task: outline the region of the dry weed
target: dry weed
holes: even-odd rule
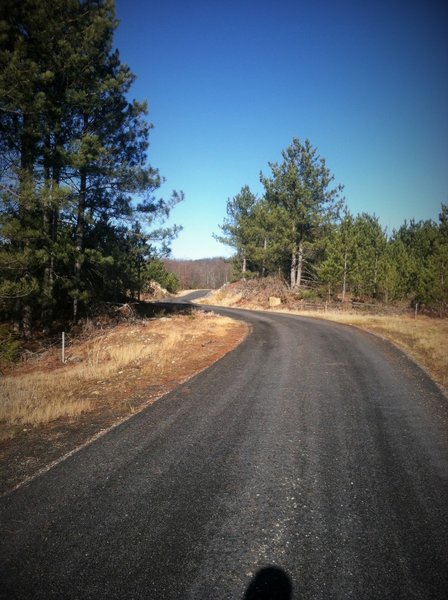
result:
[[[213,305],[217,305],[226,307],[230,307],[235,305],[239,303],[242,299],[242,294],[238,292],[234,293],[230,292],[225,289],[221,290],[217,290],[210,293],[205,297],[204,297],[194,301],[198,304]]]
[[[188,353],[189,341],[203,338],[208,340],[223,337],[234,323],[231,319],[200,313],[189,317],[166,318],[131,326],[120,326],[87,341],[75,343],[70,349],[68,363],[64,365],[38,365],[29,372],[22,368],[13,374],[0,378],[0,423],[27,425],[43,424],[63,416],[74,417],[93,408],[97,385],[126,373],[133,369],[155,381],[163,374],[168,365],[173,365]]]

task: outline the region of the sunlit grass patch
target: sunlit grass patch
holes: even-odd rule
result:
[[[147,321],[131,326],[122,326],[102,332],[96,332],[90,339],[76,342],[67,350],[68,362],[63,365],[47,355],[46,359],[31,368],[17,368],[13,374],[0,377],[0,424],[35,425],[47,423],[60,417],[75,417],[95,408],[97,402],[95,394],[102,395],[101,384],[118,377],[125,378],[132,372],[146,378],[148,385],[158,381],[168,367],[180,363],[189,351],[189,344],[194,341],[207,342],[223,337],[235,323],[230,319],[210,314],[198,313],[193,315]]]

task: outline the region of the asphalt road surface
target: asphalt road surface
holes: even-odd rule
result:
[[[190,302],[204,297],[212,290],[208,289],[205,289],[201,290],[196,290],[189,293],[178,299],[174,298],[173,301],[176,302],[180,302],[184,301],[185,302]]]
[[[310,599],[446,599],[448,595],[448,401],[422,371],[391,345],[369,334],[345,326],[303,318],[243,311],[221,310],[249,322],[252,332],[236,350],[173,392],[25,486],[1,499],[1,597],[44,599],[231,599],[235,598]]]

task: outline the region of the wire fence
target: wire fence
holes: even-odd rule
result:
[[[418,307],[406,307],[406,308],[389,305],[355,301],[347,302],[305,302],[294,303],[294,310],[332,312],[348,313],[348,312],[373,315],[401,316],[416,316],[420,314]]]

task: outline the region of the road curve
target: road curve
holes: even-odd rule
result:
[[[370,334],[338,324],[290,316],[220,309],[251,324],[251,334],[238,348],[205,371],[37,479],[0,500],[2,525],[0,557],[2,598],[212,599],[260,598],[256,590],[270,585],[278,590],[272,599],[446,599],[448,587],[448,402],[420,369],[391,345]],[[278,569],[263,572],[258,586],[252,579],[261,568],[271,565]]]
[[[208,289],[201,289],[199,290],[195,290],[190,292],[179,298],[172,298],[173,302],[190,302],[203,298],[209,294],[212,290]]]

